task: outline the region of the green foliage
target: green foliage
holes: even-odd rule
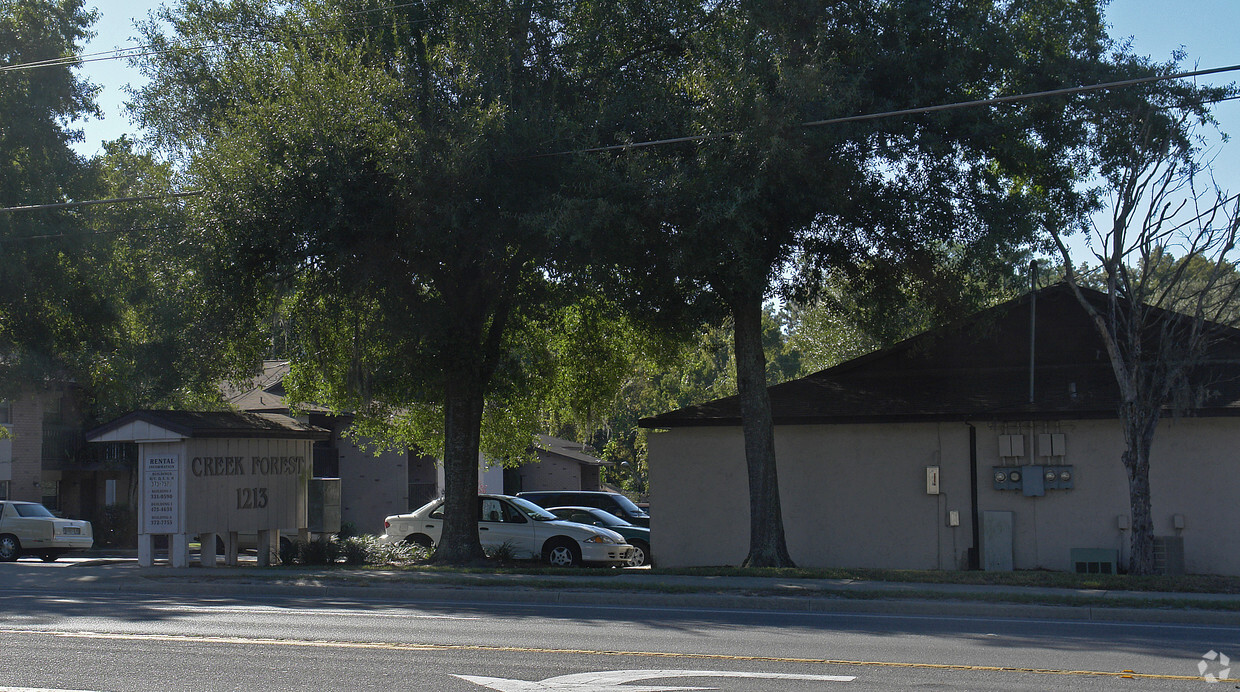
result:
[[[152,82],[139,93],[139,119],[170,154],[182,160],[187,181],[207,192],[191,209],[200,247],[215,260],[221,291],[257,307],[241,315],[254,333],[270,333],[269,314],[278,314],[295,369],[296,398],[357,413],[360,426],[384,440],[443,454],[449,503],[466,505],[475,491],[479,446],[504,458],[525,453],[537,407],[524,399],[525,384],[539,379],[544,355],[526,336],[575,286],[567,278],[582,228],[604,186],[591,157],[530,157],[551,142],[573,142],[597,84],[570,73],[585,49],[611,31],[597,23],[593,8],[555,3],[519,5],[449,1],[384,9],[351,0],[303,0],[299,2],[186,3],[163,11],[145,30],[152,49],[143,65]],[[444,559],[469,560],[481,553],[468,512],[446,524]],[[202,51],[180,47],[224,43],[228,51]],[[425,424],[442,410],[440,432]],[[233,43],[236,35],[268,39]],[[484,415],[493,434],[480,432]]]
[[[404,543],[382,543],[376,536],[365,534],[347,537],[338,537],[339,553],[346,565],[400,565],[427,562],[430,558],[431,552],[420,546]]]
[[[498,546],[493,546],[486,549],[486,554],[487,558],[502,565],[508,565],[516,562],[516,547],[514,543],[510,541],[506,541]]]
[[[102,420],[136,408],[218,405],[219,354],[231,343],[218,315],[230,309],[201,289],[191,251],[182,243],[184,218],[178,204],[168,199],[0,213],[0,353],[0,389],[10,392],[50,378],[75,381],[90,396],[86,420]],[[94,87],[77,77],[69,64],[0,72],[0,207],[166,194],[177,186],[173,168],[139,152],[125,139],[105,145],[105,153],[88,163],[69,148],[81,135],[65,125],[79,117],[95,115]],[[11,0],[0,5],[0,63],[8,65],[56,59],[77,53],[96,15],[76,0]]]
[[[939,266],[928,266],[904,273],[902,281],[876,276],[863,268],[855,272],[835,272],[820,278],[813,291],[787,306],[789,342],[804,358],[806,371],[817,371],[868,353],[1020,295],[1030,287],[1028,252],[1022,251],[996,256],[993,261],[982,263],[974,262],[968,249],[957,247],[942,253]],[[1039,266],[1039,285],[1044,286],[1054,282],[1052,266]]]
[[[596,424],[589,435],[581,435],[581,429],[551,427],[562,436],[576,434],[590,442],[613,466],[602,470],[602,479],[639,498],[647,495],[646,431],[637,425],[642,418],[736,394],[733,336],[730,326],[703,326],[693,339],[680,343],[662,341],[661,351],[647,350],[635,355],[630,365],[627,378],[616,392],[602,424]],[[763,315],[763,343],[767,365],[767,383],[773,385],[804,374],[802,353],[795,344],[797,326],[792,320],[792,314],[769,304]]]
[[[340,555],[346,565],[353,566],[367,564],[369,560],[371,552],[371,546],[365,541],[359,540],[360,536],[339,536]]]
[[[0,354],[0,389],[11,394],[24,384],[81,370],[99,340],[98,325],[106,324],[111,315],[99,298],[98,276],[92,275],[83,261],[97,244],[83,233],[85,227],[78,209],[58,209],[0,212]],[[88,198],[92,189],[88,167],[69,147],[81,134],[65,127],[72,119],[97,113],[93,100],[94,90],[66,64],[38,69],[8,70],[0,73],[0,208],[46,204]],[[9,0],[0,5],[0,64],[12,65],[59,59],[77,53],[79,45],[89,38],[95,13],[85,10],[81,0]]]
[[[170,165],[156,161],[152,154],[139,152],[127,138],[104,144],[104,153],[92,162],[99,184],[99,194],[109,198],[161,196],[155,200],[102,206],[91,209],[89,223],[108,242],[86,258],[91,272],[107,283],[103,296],[113,320],[105,325],[106,346],[89,363],[89,390],[94,401],[94,416],[106,420],[138,408],[216,408],[221,405],[218,383],[237,371],[228,371],[229,353],[247,342],[246,335],[230,331],[233,309],[201,280],[204,270],[194,249],[182,242],[188,218],[178,200],[165,196],[179,187],[179,179]]]

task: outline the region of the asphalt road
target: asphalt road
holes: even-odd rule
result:
[[[1207,686],[1198,669],[1217,676],[1223,667],[1221,658],[1202,659],[1209,651],[1240,654],[1240,629],[1207,626],[883,615],[789,613],[661,607],[559,606],[513,602],[427,602],[355,598],[315,601],[294,596],[247,597],[243,584],[232,595],[150,594],[58,588],[51,578],[46,588],[4,588],[0,583],[0,687],[80,690],[553,690],[596,691],[696,689],[745,690],[1202,690],[1235,688],[1235,683]],[[0,567],[50,575],[61,566],[25,563]]]

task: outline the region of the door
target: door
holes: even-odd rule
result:
[[[523,558],[532,557],[534,550],[533,524],[522,513],[500,498],[480,498],[479,536],[483,549],[489,553],[501,550],[511,551],[512,557]]]

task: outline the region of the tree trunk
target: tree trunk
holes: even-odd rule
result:
[[[481,378],[475,368],[466,367],[457,372],[449,373],[445,390],[445,446],[444,450],[445,490],[444,518],[440,540],[433,557],[434,563],[461,565],[481,561],[485,556],[478,537],[478,500],[480,431],[484,400]]]
[[[1130,411],[1125,418],[1125,433],[1127,448],[1121,457],[1128,477],[1131,518],[1131,539],[1128,572],[1133,575],[1148,575],[1154,573],[1153,526],[1151,504],[1151,489],[1149,477],[1149,455],[1160,412],[1156,411],[1149,417]]]
[[[773,424],[766,378],[766,365],[762,342],[762,295],[743,295],[731,301],[734,324],[734,340],[738,389],[749,481],[750,511],[750,551],[744,562],[747,567],[795,567],[786,547],[776,468]]]

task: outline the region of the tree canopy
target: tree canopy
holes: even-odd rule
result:
[[[530,336],[535,326],[559,319],[578,291],[573,261],[589,248],[588,228],[615,215],[597,214],[609,177],[595,159],[585,156],[537,156],[552,148],[589,139],[589,113],[621,66],[589,58],[616,52],[600,46],[649,30],[650,16],[605,11],[595,3],[440,2],[389,7],[343,0],[282,3],[241,1],[226,4],[189,2],[163,12],[169,35],[155,22],[147,27],[147,40],[156,48],[143,64],[152,81],[138,96],[140,118],[168,152],[181,160],[189,183],[206,191],[192,212],[199,242],[217,261],[216,272],[256,333],[277,314],[293,323],[296,396],[370,417],[377,432],[397,420],[410,438],[431,445],[442,439],[448,522],[435,559],[460,563],[481,557],[474,503],[483,417],[499,428],[530,419],[524,387],[543,373],[548,349]],[[442,438],[427,429],[437,415]]]
[[[784,542],[761,334],[762,303],[780,289],[810,289],[826,274],[892,286],[912,276],[935,288],[927,296],[963,294],[936,289],[960,279],[951,255],[984,259],[1031,242],[1037,229],[1079,216],[1092,202],[1076,188],[1082,173],[1074,166],[1085,125],[1068,100],[1055,99],[810,126],[820,121],[1088,83],[1105,72],[1106,39],[1097,2],[892,3],[858,0],[826,4],[723,2],[701,7],[692,42],[665,74],[666,101],[676,104],[679,134],[696,137],[690,144],[662,149],[648,165],[652,203],[659,209],[653,231],[668,250],[662,261],[684,280],[700,282],[727,308],[735,326],[735,353],[750,484],[751,548],[746,563],[757,566],[791,565]],[[789,271],[794,261],[809,270],[799,277]]]
[[[77,261],[91,240],[82,233],[85,227],[78,209],[60,208],[0,212],[0,382],[8,389],[83,366],[88,344],[99,336],[95,329],[106,313],[93,286],[93,278]],[[70,65],[32,69],[0,70],[0,208],[46,205],[80,199],[92,190],[88,164],[70,148],[81,134],[67,126],[73,119],[96,113],[93,87],[76,75]],[[80,0],[14,0],[0,5],[0,66],[16,66],[73,55],[88,37],[96,14],[87,11]]]

